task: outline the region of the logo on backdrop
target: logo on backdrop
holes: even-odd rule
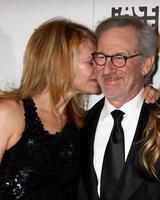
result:
[[[119,7],[117,8],[113,7],[111,13],[112,11],[111,15],[114,16],[125,14],[128,14],[129,13],[133,15],[134,16],[138,17],[142,19],[146,22],[150,23],[153,28],[155,28],[155,29],[157,32],[158,33],[159,28],[158,30],[159,14],[159,6],[157,6],[153,8],[151,8],[152,14],[154,15],[150,15],[148,14],[148,10],[149,8],[145,6],[143,7],[138,7],[139,10],[138,13],[140,12],[140,15],[136,13],[135,9],[134,7],[128,8],[130,7]]]

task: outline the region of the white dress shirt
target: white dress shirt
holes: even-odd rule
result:
[[[100,189],[101,173],[104,154],[106,146],[108,142],[113,125],[113,119],[110,113],[114,110],[117,109],[109,103],[107,99],[105,99],[104,107],[103,107],[98,123],[95,136],[94,145],[94,157],[93,159],[95,171],[97,176],[98,184],[98,193],[100,196]],[[122,122],[122,126],[124,131],[125,147],[125,160],[126,160],[132,143],[135,132],[137,125],[141,109],[144,100],[143,93],[144,89],[142,89],[138,94],[138,95],[118,109],[122,111],[125,113]]]

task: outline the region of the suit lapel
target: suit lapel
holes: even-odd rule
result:
[[[140,176],[138,172],[136,170],[134,165],[136,154],[138,150],[138,144],[137,142],[142,138],[142,134],[148,120],[149,113],[149,109],[148,109],[146,104],[143,104],[139,119],[135,134],[130,151],[128,155],[128,157],[121,175],[117,188],[117,192],[116,197],[120,192],[119,200],[125,200],[129,199],[129,198],[143,182],[144,180],[144,178]]]
[[[93,153],[94,143],[95,133],[96,129],[100,114],[104,104],[104,98],[89,111],[87,116],[85,126],[83,132],[83,139],[85,143],[86,144],[82,146],[85,147],[85,152],[83,153],[84,157],[85,161],[84,159],[85,166],[84,167],[85,175],[84,179],[85,179],[86,186],[89,196],[90,199],[97,200],[99,199],[97,191],[97,179],[96,174],[94,169],[93,160]]]

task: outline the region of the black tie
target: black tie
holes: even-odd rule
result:
[[[101,193],[100,195],[102,200],[110,200],[114,192],[117,182],[119,178],[125,162],[124,140],[124,134],[123,129],[121,125],[121,122],[123,118],[124,113],[122,111],[118,110],[114,110],[111,114],[114,120],[114,123],[108,143],[105,151],[103,163],[101,177]]]

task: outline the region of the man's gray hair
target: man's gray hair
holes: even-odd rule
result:
[[[156,33],[150,25],[144,22],[144,21],[137,17],[127,15],[123,15],[121,16],[117,16],[108,18],[102,21],[97,27],[95,31],[97,38],[99,38],[100,34],[103,32],[112,28],[115,28],[129,26],[134,28],[132,29],[135,29],[137,37],[137,50],[142,53],[146,57],[151,54],[155,54],[157,50],[158,46],[157,35]]]

